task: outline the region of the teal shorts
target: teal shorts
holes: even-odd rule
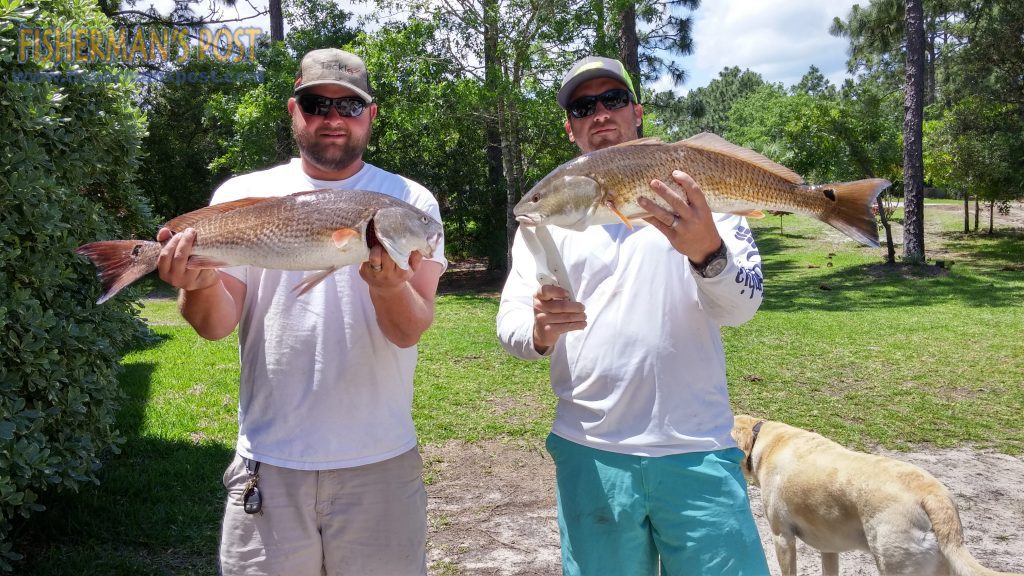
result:
[[[564,576],[657,576],[671,576],[698,575],[731,575],[762,576],[770,574],[752,513],[741,468],[743,453],[738,448],[658,457],[643,457],[603,451],[583,446],[550,433],[546,446],[556,465],[558,517]]]

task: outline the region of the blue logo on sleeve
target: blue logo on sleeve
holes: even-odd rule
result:
[[[744,294],[749,290],[749,298],[753,298],[756,293],[763,292],[763,277],[760,262],[753,263],[754,256],[759,256],[759,252],[754,242],[752,230],[743,226],[736,226],[735,239],[748,243],[748,248],[743,255],[745,262],[740,267],[734,281],[744,287],[739,293]]]

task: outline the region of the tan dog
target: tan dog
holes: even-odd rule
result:
[[[759,420],[745,415],[736,415],[732,435],[747,457],[742,468],[749,482],[760,487],[764,507],[783,576],[796,576],[796,537],[821,552],[823,575],[838,576],[838,553],[850,550],[867,550],[873,555],[881,576],[991,576],[1008,574],[986,569],[974,559],[964,545],[962,527],[955,504],[946,488],[930,474],[911,464],[880,456],[851,451],[820,435],[779,422]]]

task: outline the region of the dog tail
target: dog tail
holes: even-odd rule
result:
[[[926,496],[922,501],[922,506],[930,520],[940,548],[949,565],[951,574],[955,576],[1024,576],[1020,574],[999,572],[985,568],[973,557],[964,545],[962,524],[954,501],[946,493],[934,493]]]

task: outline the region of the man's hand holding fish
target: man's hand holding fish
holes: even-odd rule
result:
[[[410,254],[407,267],[400,267],[379,244],[371,249],[367,260],[360,265],[359,274],[372,290],[385,291],[396,290],[413,278],[424,256],[416,250]]]
[[[187,228],[180,234],[175,235],[170,228],[164,227],[159,230],[156,238],[158,242],[164,244],[157,261],[157,269],[161,279],[177,289],[191,292],[211,288],[220,282],[220,277],[215,269],[189,267],[188,263],[196,237],[196,231],[192,228]]]
[[[722,240],[715,225],[711,210],[701,189],[688,174],[675,169],[671,176],[681,190],[677,192],[660,180],[656,179],[650,183],[651,189],[668,204],[669,209],[664,208],[646,197],[640,198],[639,205],[651,214],[645,221],[654,226],[665,235],[676,250],[688,257],[691,262],[703,263],[722,246]]]
[[[586,314],[584,305],[571,299],[566,289],[553,285],[541,285],[534,296],[534,307],[536,313],[533,331],[533,346],[537,353],[545,354],[551,346],[555,344],[561,335],[572,331],[581,330],[586,327]]]
[[[188,306],[203,311],[192,315],[191,324],[199,335],[210,340],[217,340],[230,334],[238,324],[241,311],[241,303],[244,297],[244,288],[238,280],[228,275],[221,275],[216,269],[189,267],[188,263],[191,256],[197,234],[195,229],[189,228],[176,235],[169,227],[162,227],[158,232],[156,241],[164,243],[157,260],[157,269],[161,279],[179,290],[178,304],[180,312],[184,314]]]

